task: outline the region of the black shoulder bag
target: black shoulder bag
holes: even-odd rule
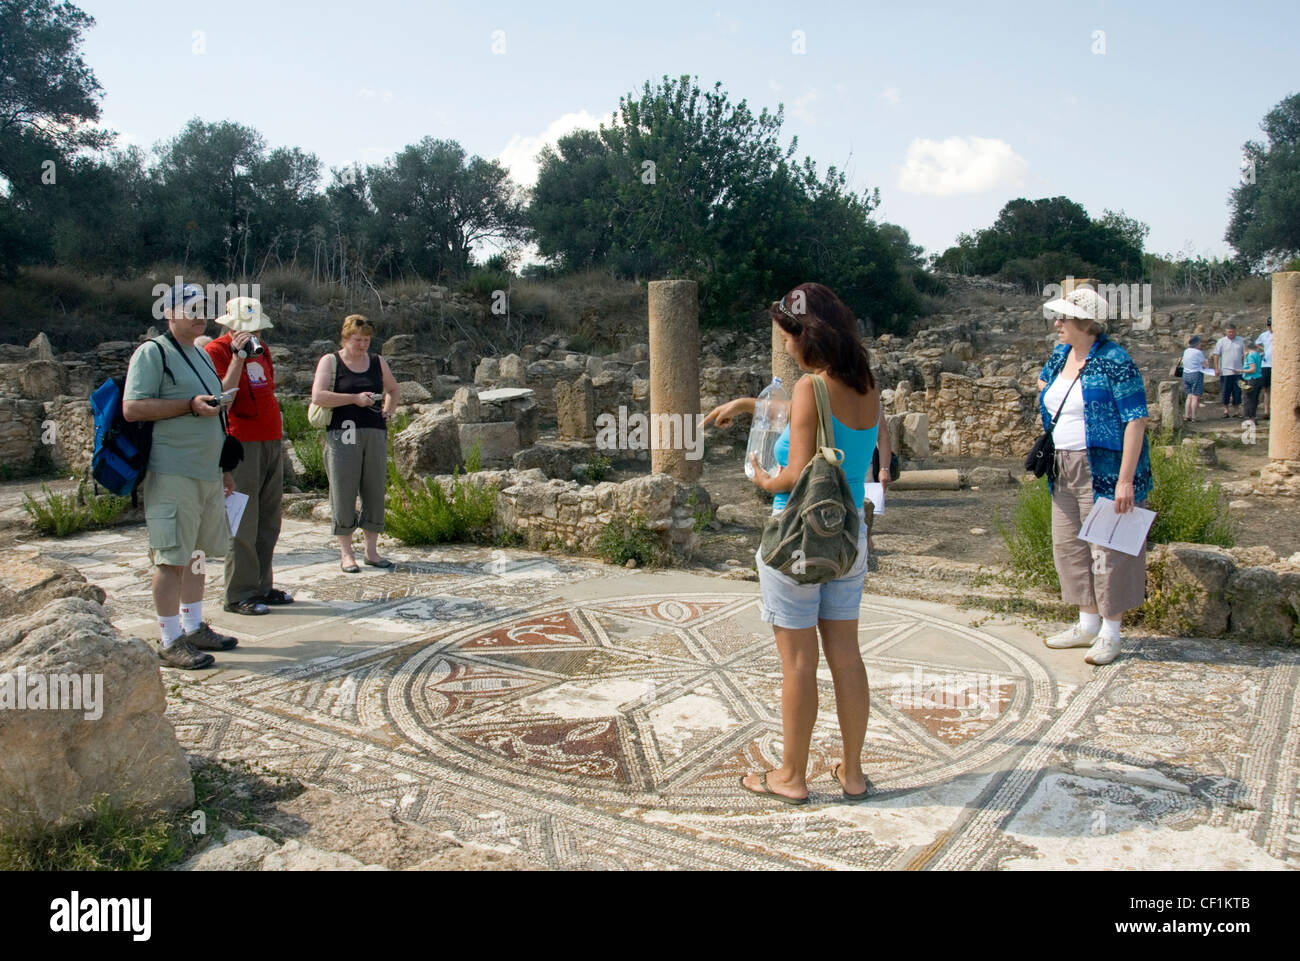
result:
[[[1055,449],[1052,435],[1065,402],[1074,386],[1081,378],[1083,367],[1081,367],[1079,373],[1069,386],[1051,422],[1049,429],[1038,438],[1025,459],[1024,468],[1036,477],[1047,476],[1050,482],[1056,480]]]
[[[242,462],[244,456],[243,443],[230,434],[227,418],[224,410],[219,410],[224,436],[224,441],[220,459],[220,467],[223,472],[229,472]],[[195,375],[197,380],[206,388],[206,383],[169,330],[164,336],[169,339],[187,365]],[[212,396],[219,396],[221,392],[221,382],[218,376],[218,388]],[[216,377],[215,368],[209,365],[210,369]]]

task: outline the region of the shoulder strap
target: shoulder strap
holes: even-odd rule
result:
[[[1061,402],[1056,413],[1052,419],[1047,432],[1050,437],[1053,434],[1057,421],[1070,392],[1075,384],[1079,382],[1081,378],[1084,368],[1088,365],[1086,359],[1084,364],[1080,369],[1079,373],[1067,388],[1066,394],[1062,398]]]
[[[834,447],[834,440],[828,390],[823,378],[816,374],[810,374],[815,394],[818,419],[816,438],[818,451],[831,463],[838,465],[843,461],[843,452]]]
[[[164,375],[171,378],[175,385],[175,375],[171,372],[166,360],[165,351],[160,340],[156,338],[149,341],[157,347],[162,365]],[[161,393],[162,382],[160,377],[160,385],[159,392]]]
[[[333,352],[329,355],[331,360],[331,391],[336,392],[337,386],[339,357],[337,352]]]
[[[169,330],[164,336],[169,339],[187,365],[195,375],[200,384],[206,389],[206,383]],[[217,379],[218,387],[213,396],[219,396],[221,392],[221,378],[216,375],[215,368],[206,357],[205,351],[205,364]],[[220,409],[219,415],[224,433],[229,433],[229,427],[225,411]]]

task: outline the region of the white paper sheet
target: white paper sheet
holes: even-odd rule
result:
[[[868,482],[865,486],[865,491],[866,497],[874,506],[874,511],[875,515],[880,515],[884,513],[884,508],[885,494],[883,485],[879,483],[872,483]]]
[[[225,507],[232,538],[236,533],[249,500],[248,495],[236,491],[225,498]]]
[[[1088,516],[1084,521],[1079,535],[1080,539],[1135,556],[1139,554],[1156,513],[1147,509],[1135,507],[1128,513],[1118,514],[1115,510],[1115,502],[1111,499],[1097,498]]]

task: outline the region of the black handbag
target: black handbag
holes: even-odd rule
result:
[[[891,452],[889,471],[889,475],[891,483],[898,480],[901,472],[899,457],[897,453]],[[873,482],[879,482],[880,468],[880,458],[878,447],[872,454],[871,476]]]
[[[231,471],[241,463],[244,457],[243,443],[229,433],[229,426],[225,410],[219,412],[224,435],[223,447],[220,456],[220,468],[223,473]],[[168,331],[165,336],[169,339],[199,381],[206,389],[206,383],[182,349],[172,333]],[[218,388],[214,395],[220,395],[220,379],[218,376]],[[209,367],[215,377],[217,375],[209,360]]]
[[[1037,477],[1047,476],[1050,482],[1056,480],[1055,449],[1052,435],[1065,402],[1074,386],[1081,378],[1083,367],[1068,387],[1048,430],[1037,439],[1025,459],[1024,466],[1025,470]]]

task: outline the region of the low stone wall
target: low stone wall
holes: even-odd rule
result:
[[[895,399],[895,411],[925,412],[929,419],[928,429],[931,452],[940,456],[983,457],[1020,457],[1027,452],[1041,431],[1035,395],[1024,390],[1015,379],[996,377],[975,379],[958,374],[938,373],[938,387],[902,394],[902,405]]]
[[[680,557],[690,557],[699,539],[695,530],[696,514],[711,509],[709,495],[701,486],[680,484],[666,474],[651,474],[619,483],[605,482],[593,485],[580,485],[574,481],[547,479],[540,470],[521,470],[482,471],[462,476],[461,480],[478,485],[494,485],[499,489],[494,524],[499,532],[519,535],[527,547],[535,549],[559,548],[571,553],[591,555],[598,537],[613,519],[639,516],[650,530],[659,534],[661,549]],[[432,478],[447,489],[454,481],[454,476],[442,475]]]
[[[1148,554],[1147,577],[1147,600],[1143,611],[1144,623],[1153,630],[1180,636],[1227,637],[1239,640],[1279,643],[1300,643],[1300,563],[1279,560],[1268,547],[1225,549],[1202,544],[1175,543],[1155,546]]]

